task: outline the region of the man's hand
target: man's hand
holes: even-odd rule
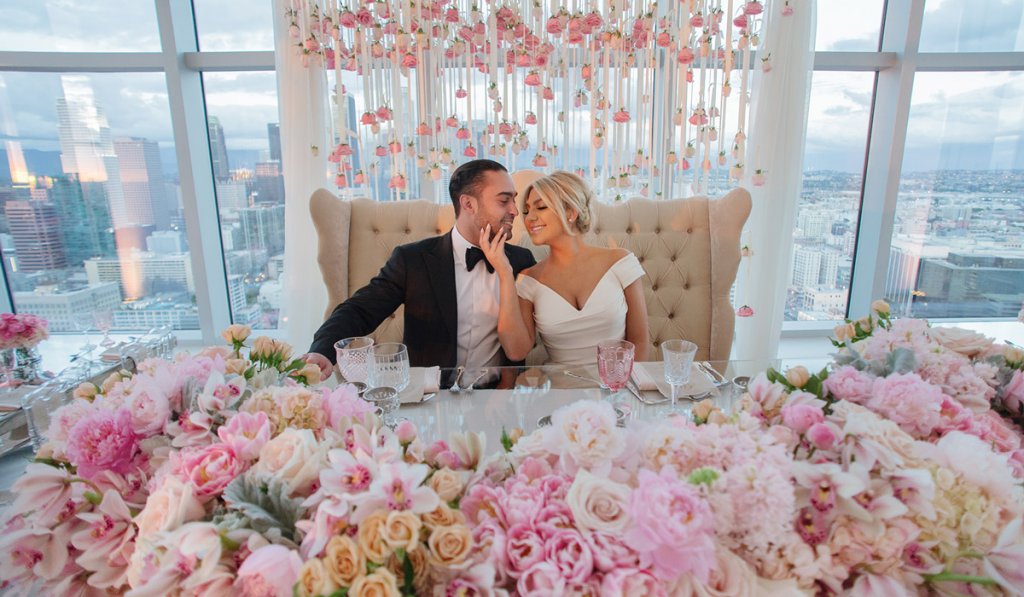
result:
[[[504,251],[506,240],[504,228],[492,239],[490,238],[491,225],[487,224],[485,228],[481,230],[479,238],[480,247],[488,261],[501,278],[501,276],[511,276],[513,273],[513,269]]]
[[[333,372],[334,365],[323,355],[315,352],[303,354],[300,358],[307,363],[317,365],[320,369],[323,379],[327,379]]]

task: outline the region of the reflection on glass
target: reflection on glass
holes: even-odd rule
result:
[[[793,265],[785,312],[785,320],[839,320],[845,318],[860,207],[862,180],[874,75],[870,73],[815,72],[813,76],[807,132],[803,183],[794,236]]]
[[[275,74],[271,72],[204,73],[208,124],[222,241],[227,272],[229,299],[233,322],[250,325],[260,329],[277,328],[282,290],[280,281],[284,260],[284,189]]]
[[[273,2],[255,2],[240,9],[240,4],[233,0],[193,0],[200,51],[244,51],[273,50]]]
[[[975,0],[967,3],[962,0],[929,0],[925,5],[921,35],[920,52],[987,52],[1020,51],[1024,48],[1024,39],[1019,34],[1024,17],[1024,4],[1017,0]]]
[[[933,318],[1014,317],[1024,301],[1024,183],[1024,115],[1018,99],[1024,91],[1024,74],[1015,73],[920,73],[915,80],[885,292],[896,314]]]
[[[878,51],[884,0],[864,0],[857,2],[850,2],[846,0],[817,0],[816,11],[816,31],[815,50],[820,51]]]
[[[141,2],[137,0],[106,0],[99,2],[92,0],[5,0],[0,6],[0,51],[120,52],[157,52],[161,50],[154,2]]]
[[[7,134],[0,155],[0,197],[4,202],[0,218],[0,247],[16,309],[47,318],[52,332],[81,331],[80,313],[111,311],[111,330],[145,330],[157,325],[171,325],[176,329],[198,329],[191,263],[184,233],[164,76],[155,74],[125,74],[67,75],[7,73],[0,76],[0,123]]]

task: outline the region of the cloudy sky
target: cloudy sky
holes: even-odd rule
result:
[[[927,170],[939,168],[1024,168],[1024,74],[999,72],[972,73],[919,73],[915,81],[904,169]],[[83,0],[0,0],[0,50],[119,51],[159,51],[159,40],[153,3],[140,0],[103,1]],[[831,169],[856,172],[862,168],[874,79],[873,73],[818,72],[813,81],[805,165],[810,169]],[[1024,49],[1024,3],[1019,0],[927,0],[921,51],[1019,51]],[[230,149],[266,149],[266,123],[278,121],[274,73],[209,73],[205,78],[208,113],[220,118]],[[161,74],[96,74],[91,76],[97,103],[104,109],[114,135],[146,137],[172,147],[172,140],[165,81]],[[25,148],[57,150],[56,101],[61,94],[60,74],[0,72],[0,140],[18,139]],[[202,50],[253,50],[272,49],[270,0],[195,0]],[[877,49],[883,0],[818,0],[817,50],[870,51]]]

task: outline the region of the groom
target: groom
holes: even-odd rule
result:
[[[412,366],[477,367],[507,364],[496,333],[499,308],[499,280],[478,246],[479,234],[489,224],[494,234],[503,229],[509,238],[518,211],[515,201],[516,191],[510,175],[504,166],[492,160],[478,159],[459,166],[450,177],[449,190],[456,217],[455,227],[448,233],[397,247],[375,278],[338,306],[316,332],[305,360],[319,366],[325,377],[330,374],[336,357],[334,343],[343,338],[368,335],[400,305],[405,304],[404,339]],[[536,263],[532,253],[525,248],[506,244],[505,251],[516,275]]]

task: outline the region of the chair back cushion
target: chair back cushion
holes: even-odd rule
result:
[[[666,339],[683,338],[697,343],[699,360],[727,360],[730,354],[735,318],[729,295],[740,263],[740,235],[751,208],[750,194],[744,189],[735,189],[723,197],[714,201],[704,197],[657,201],[638,198],[613,204],[597,204],[592,229],[585,237],[588,242],[602,246],[623,247],[634,253],[647,273],[643,280],[650,325],[650,360],[660,359],[659,344]],[[379,202],[363,199],[342,202],[321,188],[311,198],[311,211],[320,241],[318,259],[328,289],[329,305],[327,313],[374,277],[396,246],[447,232],[454,224],[454,210],[450,204],[440,205],[425,201]],[[372,334],[378,342],[402,340],[402,312],[401,308]],[[516,219],[512,241],[533,251],[538,261],[546,256],[547,248],[533,246],[525,232],[521,217]],[[543,350],[533,352],[527,362],[541,362]],[[516,187],[522,189],[534,175],[527,175]]]

